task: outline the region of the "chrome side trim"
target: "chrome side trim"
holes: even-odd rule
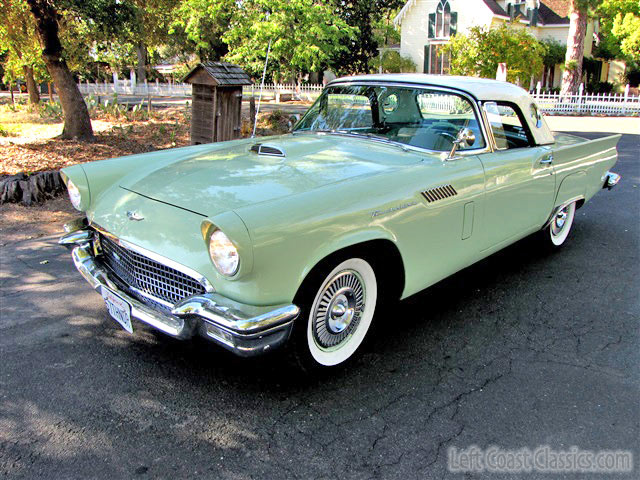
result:
[[[113,241],[124,248],[131,250],[183,273],[191,277],[200,283],[201,283],[207,292],[211,293],[215,292],[215,288],[213,286],[205,276],[194,270],[170,259],[124,240],[110,233],[95,223],[91,221],[90,226],[100,233],[108,237]]]
[[[287,305],[260,307],[241,304],[214,293],[196,296],[183,300],[172,310],[172,314],[179,316],[197,315],[213,323],[242,334],[250,334],[291,322],[299,315],[300,309],[293,304]]]

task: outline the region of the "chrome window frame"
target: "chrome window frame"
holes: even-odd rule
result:
[[[491,100],[483,100],[478,102],[478,104],[486,122],[486,127],[491,139],[492,152],[498,152],[518,150],[529,148],[534,148],[540,146],[535,143],[535,138],[528,122],[528,119],[515,102]],[[525,147],[509,148],[498,148],[495,138],[493,130],[489,121],[485,106],[486,103],[494,103],[497,105],[503,105],[508,106],[514,110],[527,134],[527,138],[530,143],[531,144]]]
[[[411,82],[402,82],[366,81],[360,80],[356,81],[343,80],[339,81],[334,81],[327,85],[324,89],[336,86],[361,86],[410,87],[416,89],[431,91],[437,91],[461,96],[468,100],[471,104],[485,144],[485,147],[474,149],[467,149],[456,152],[456,157],[460,156],[477,155],[494,151],[493,145],[489,139],[487,132],[487,128],[488,124],[486,119],[482,114],[482,110],[477,99],[472,95],[465,91],[454,88],[415,83]],[[406,144],[392,140],[378,140],[361,136],[358,138],[366,138],[370,140],[385,144],[393,144],[407,151],[413,151],[417,153],[428,153],[438,155],[449,152],[440,150],[433,150]],[[300,131],[294,131],[292,133],[299,133],[318,134],[322,133],[327,134],[326,132]],[[300,120],[302,121],[311,108],[305,114]],[[341,135],[336,132],[335,135]]]

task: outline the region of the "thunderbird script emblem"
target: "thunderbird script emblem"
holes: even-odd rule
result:
[[[143,216],[139,213],[136,211],[127,211],[126,214],[129,220],[134,221],[139,221],[144,220],[144,216]]]

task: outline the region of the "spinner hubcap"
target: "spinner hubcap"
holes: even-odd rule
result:
[[[364,297],[365,291],[362,279],[358,273],[352,270],[346,270],[337,274],[326,283],[321,293],[313,314],[314,323],[313,332],[314,339],[318,346],[324,349],[339,347],[354,332],[357,327],[364,308]]]

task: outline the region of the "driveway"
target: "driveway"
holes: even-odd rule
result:
[[[624,179],[612,192],[601,192],[578,213],[570,241],[560,253],[544,253],[532,239],[526,239],[401,303],[389,318],[380,319],[363,356],[346,371],[318,378],[299,375],[277,355],[245,361],[202,342],[182,343],[141,328],[129,336],[109,318],[102,302],[73,268],[68,253],[56,245],[56,236],[11,243],[1,248],[0,325],[0,475],[10,478],[214,478],[237,479],[262,478],[503,478],[511,477],[482,473],[465,476],[447,471],[447,448],[495,445],[511,449],[548,445],[553,449],[632,450],[636,459],[635,473],[623,478],[639,478],[640,328],[640,209],[640,135],[625,135],[620,144],[620,160],[615,169]],[[584,478],[569,474],[544,478]],[[524,474],[512,478],[540,478]]]

